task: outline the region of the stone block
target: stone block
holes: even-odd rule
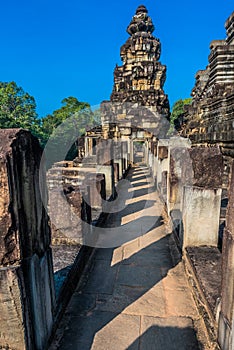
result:
[[[29,298],[31,313],[31,320],[32,328],[37,331],[34,334],[34,339],[35,349],[44,349],[45,345],[48,340],[48,334],[51,334],[53,323],[53,316],[54,310],[53,301],[51,298],[51,288],[50,290],[51,283],[48,283],[52,277],[49,271],[52,267],[50,259],[51,250],[49,250],[44,256],[40,258],[35,254],[31,258],[24,262],[24,268],[28,270],[28,275],[26,281],[29,288]]]
[[[168,158],[168,147],[166,146],[159,146],[158,149],[158,159],[162,160]]]
[[[0,323],[0,347],[19,350],[30,349],[45,350],[51,333],[54,316],[55,300],[52,257],[50,246],[51,239],[48,218],[45,208],[47,204],[46,185],[45,175],[41,161],[42,150],[37,139],[28,132],[20,129],[0,130],[0,177],[1,181],[0,194],[0,297],[0,314],[3,319]],[[38,177],[41,169],[41,178]]]
[[[49,192],[49,213],[52,226],[52,236],[53,242],[57,244],[60,243],[72,244],[73,243],[80,243],[82,235],[82,220],[85,216],[82,211],[84,204],[79,186],[68,186],[64,187],[64,191],[59,188],[55,188]]]
[[[121,179],[123,175],[123,160],[121,159],[115,159],[115,164],[116,164],[118,165],[119,179]]]
[[[119,168],[119,164],[115,162],[114,165],[114,180],[116,184],[119,180],[120,178]]]
[[[192,185],[200,187],[213,189],[222,187],[223,165],[223,160],[222,155],[218,147],[196,147],[188,150],[188,154],[192,162],[183,162],[183,173],[186,179],[185,171],[189,172],[188,166],[192,171]],[[192,164],[192,169],[190,168]]]
[[[122,157],[122,152],[121,143],[119,142],[115,142],[114,144],[113,155],[114,153],[114,157],[115,161],[117,159],[121,159]]]
[[[183,194],[183,186],[186,185],[187,179],[186,180],[182,178],[182,167],[184,163],[191,164],[190,160],[188,156],[188,152],[187,148],[183,147],[175,147],[171,149],[170,148],[169,164],[168,187],[167,192],[168,190],[167,205],[168,210],[169,214],[172,210],[179,210],[181,207],[182,198]]]
[[[20,350],[25,350],[27,345],[25,341],[25,336],[23,308],[24,308],[21,301],[21,287],[19,277],[19,273],[20,267],[15,266],[10,268],[5,267],[0,269],[0,333],[0,347],[6,349],[9,347],[13,349]]]
[[[106,197],[105,180],[105,176],[102,174],[89,174],[86,180],[85,181],[85,185],[87,185],[89,189],[88,194],[83,196],[84,200],[86,204],[90,209],[91,213],[91,218],[84,221],[90,222],[92,220],[97,220],[102,211],[103,201]],[[88,207],[86,210],[87,211]]]
[[[204,245],[217,246],[218,242],[219,220],[221,201],[221,189],[205,189],[197,187],[185,186],[184,189],[183,198],[182,213],[184,233],[183,238],[183,247],[192,246],[200,246]]]
[[[108,140],[104,140],[99,144],[97,146],[97,161],[98,165],[110,165],[112,164],[113,156],[113,143]]]
[[[128,127],[124,128],[120,128],[121,135],[128,136],[130,136],[132,131],[131,128],[126,128]]]
[[[0,131],[0,169],[1,179],[0,230],[0,264],[7,265],[29,256],[36,250],[39,254],[45,250],[50,243],[50,232],[49,227],[43,224],[49,221],[42,202],[40,198],[41,196],[39,186],[39,175],[40,159],[42,151],[36,138],[32,137],[31,133],[18,129],[6,129]],[[22,235],[21,239],[24,243],[19,250],[19,236]]]
[[[106,189],[106,193],[107,199],[114,193],[114,173],[113,166],[111,165],[97,165],[97,172],[100,173],[104,174],[105,178]]]

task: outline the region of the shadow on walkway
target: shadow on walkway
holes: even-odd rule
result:
[[[162,285],[162,281],[173,267],[169,246],[169,236],[164,228],[162,216],[155,212],[154,223],[151,228],[142,234],[138,234],[136,239],[118,248],[97,249],[94,256],[93,263],[88,272],[84,277],[82,286],[75,292],[67,309],[59,330],[58,334],[63,334],[61,340],[57,339],[59,345],[56,348],[56,340],[50,349],[71,350],[127,350],[155,350],[189,350],[195,350],[199,349],[192,321],[189,317],[167,317],[167,302],[164,289]],[[124,210],[110,215],[107,227],[115,225],[121,225],[121,221],[126,214],[132,214],[143,209],[142,216],[137,219],[133,219],[135,231],[139,231],[143,221],[153,217],[144,214],[144,209],[147,213],[144,200],[140,200],[129,204]],[[152,191],[149,197],[150,206],[154,205],[158,198],[155,193],[155,200],[152,200]],[[134,168],[129,175],[130,179],[133,174],[140,173]]]
[[[164,325],[167,321],[160,319],[158,321],[158,325],[152,326],[145,331],[134,343],[129,346],[126,350],[195,350],[199,349],[199,343],[196,338],[196,334],[195,334],[191,320],[185,319],[180,319],[179,323],[183,324],[182,328],[178,326],[178,320],[177,325],[171,326],[160,325],[163,323]],[[142,329],[145,329],[149,324],[144,324]],[[169,323],[176,323],[172,321],[174,320],[169,320]]]

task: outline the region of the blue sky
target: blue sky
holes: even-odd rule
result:
[[[162,49],[161,62],[167,66],[167,78],[165,86],[171,105],[178,99],[189,97],[194,84],[194,76],[197,70],[204,69],[208,63],[209,45],[212,40],[219,39],[224,39],[226,35],[224,25],[227,18],[234,9],[233,0],[214,0],[178,1],[166,0],[157,1],[151,0],[123,0],[113,1],[101,0],[97,1],[91,0],[80,1],[70,0],[11,0],[2,2],[0,17],[1,46],[0,65],[0,81],[14,81],[26,91],[35,97],[39,116],[45,116],[61,106],[61,99],[70,96],[74,96],[93,105],[97,105],[103,100],[108,100],[112,91],[113,81],[113,71],[116,63],[120,64],[120,47],[127,40],[128,36],[126,29],[137,7],[142,3],[147,7],[156,28],[154,35],[161,39]]]

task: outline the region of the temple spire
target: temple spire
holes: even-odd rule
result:
[[[155,29],[151,19],[148,15],[148,11],[146,7],[143,5],[141,5],[137,8],[136,13],[133,17],[131,22],[127,29],[127,31],[131,36],[135,34],[136,33],[142,32],[146,32],[152,34],[154,30]]]

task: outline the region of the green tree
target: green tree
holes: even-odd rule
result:
[[[77,98],[73,97],[68,97],[62,100],[62,107],[56,110],[50,115],[48,115],[42,119],[42,133],[44,138],[42,143],[45,145],[49,138],[54,141],[53,142],[56,154],[56,148],[62,143],[66,148],[66,145],[70,145],[71,139],[71,134],[81,135],[85,134],[86,130],[90,129],[96,125],[96,119],[95,115],[92,111],[89,103],[85,102],[80,102]],[[77,145],[73,144],[67,156],[67,159],[73,159],[76,155],[76,146]],[[63,123],[62,128],[58,128],[58,126]]]
[[[26,92],[14,82],[0,82],[0,128],[22,128],[30,130],[35,136],[40,135],[40,122],[37,115],[36,110],[36,106],[35,99],[30,95]]]
[[[186,105],[191,104],[192,99],[190,98],[186,98],[188,99],[181,99],[175,102],[172,108],[171,119],[170,117],[171,130],[177,129],[180,125],[184,114],[184,106]]]

